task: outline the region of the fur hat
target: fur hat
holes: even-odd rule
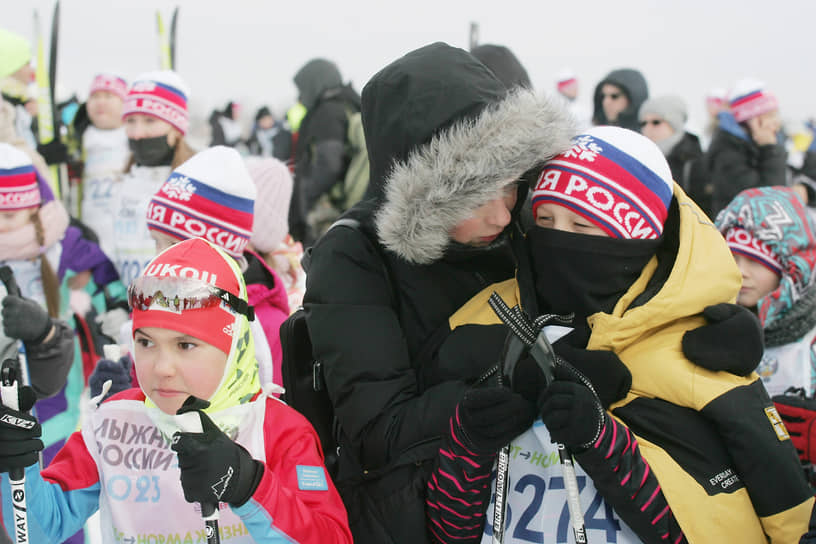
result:
[[[176,168],[154,195],[147,209],[148,228],[159,231],[181,240],[196,237],[202,237],[213,243],[234,257],[240,257],[249,241],[253,226],[254,203],[256,196],[255,186],[240,155],[235,149],[224,146],[215,146],[198,153]]]
[[[166,70],[141,74],[132,83],[125,100],[123,112],[123,119],[132,114],[144,114],[153,116],[170,124],[183,134],[187,133],[189,122],[187,104],[189,97],[189,91],[187,86],[177,73]]]
[[[765,88],[765,84],[759,80],[751,79],[742,79],[736,83],[730,94],[730,109],[737,122],[743,122],[751,118],[756,117],[770,111],[778,110],[778,102],[775,96]]]
[[[673,129],[675,133],[684,133],[687,119],[687,108],[684,100],[678,96],[674,95],[665,95],[647,99],[641,106],[639,112],[639,121],[643,121],[644,117],[648,114],[652,114],[660,117],[666,121]]]
[[[545,202],[561,205],[582,216],[605,231],[611,237],[634,239],[656,238],[661,235],[673,193],[673,183],[670,169],[660,149],[649,139],[631,130],[609,126],[600,126],[591,129],[575,138],[572,148],[546,163],[533,191],[532,200],[534,216],[538,206]]]
[[[255,219],[250,243],[260,252],[268,252],[278,248],[288,232],[288,212],[293,189],[293,180],[291,174],[285,164],[274,158],[253,158],[246,159],[246,165],[250,176],[255,183],[257,194],[255,201]]]

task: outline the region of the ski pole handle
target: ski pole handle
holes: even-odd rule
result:
[[[200,504],[202,515],[205,524],[206,544],[220,544],[219,524],[219,511],[217,502],[202,502]],[[202,433],[203,429],[200,416],[198,411],[191,411],[175,416],[177,424],[182,432],[197,433]]]
[[[10,470],[9,475],[14,521],[14,532],[16,541],[20,544],[29,542],[28,533],[25,481],[25,468],[15,468]],[[15,411],[19,411],[19,389],[20,363],[13,359],[6,359],[0,366],[0,396],[4,406]]]
[[[567,500],[569,512],[576,544],[586,544],[587,540],[584,521],[579,500],[579,491],[572,456],[567,449],[565,445],[558,443],[557,447],[564,475],[564,482],[567,493]]]

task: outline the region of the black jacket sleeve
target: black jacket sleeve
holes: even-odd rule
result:
[[[377,251],[363,233],[353,229],[337,228],[326,232],[313,249],[304,302],[307,324],[312,342],[314,356],[323,363],[327,389],[343,434],[349,441],[354,454],[365,470],[382,467],[402,454],[419,446],[438,448],[438,441],[447,431],[447,423],[466,387],[462,381],[445,381],[421,391],[392,299],[392,287]]]
[[[25,345],[31,384],[39,399],[50,397],[58,393],[64,386],[74,358],[74,332],[68,324],[61,320],[53,319],[52,323],[56,331],[51,339],[40,344]]]
[[[722,135],[724,145],[717,145],[717,151],[711,158],[710,164],[715,196],[715,213],[727,205],[734,196],[743,190],[755,187],[773,185],[784,185],[786,180],[786,153],[781,145],[770,145],[756,146],[750,142],[736,141],[736,136]]]

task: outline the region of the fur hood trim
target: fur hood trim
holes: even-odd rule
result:
[[[385,181],[385,199],[376,215],[376,228],[381,243],[407,261],[418,264],[429,264],[441,258],[451,241],[450,233],[454,227],[487,202],[498,197],[508,181],[516,180],[529,170],[569,148],[577,130],[576,122],[560,102],[549,96],[538,96],[531,91],[519,89],[496,104],[488,107],[475,118],[460,121],[436,134],[432,140],[413,151],[406,161],[396,163]]]

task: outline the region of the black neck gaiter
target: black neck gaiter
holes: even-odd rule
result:
[[[574,325],[579,336],[588,338],[587,317],[598,312],[611,312],[617,302],[640,275],[660,244],[660,239],[641,240],[621,239],[574,233],[533,226],[527,233],[527,241],[533,268],[535,287],[540,313],[575,314]],[[583,335],[579,329],[586,329]]]
[[[129,139],[129,146],[133,154],[136,164],[149,167],[158,166],[167,166],[171,165],[175,150],[175,148],[169,145],[167,135],[158,136],[158,137],[135,139]]]

